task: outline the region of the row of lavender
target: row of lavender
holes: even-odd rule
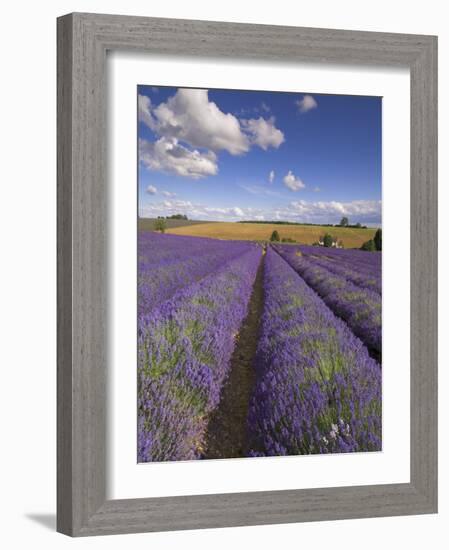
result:
[[[139,314],[146,314],[159,304],[170,298],[177,290],[200,279],[206,275],[215,271],[232,259],[237,257],[248,250],[252,245],[247,242],[234,241],[230,242],[213,239],[161,234],[153,232],[140,232],[138,242],[138,304]]]
[[[192,251],[187,242],[178,239],[174,242],[164,238],[164,249],[161,254],[179,243],[186,251],[186,258],[178,251],[178,261],[171,262],[172,269],[182,272],[180,279],[172,278],[172,270],[168,268],[168,285],[160,290],[165,297],[178,286],[171,298],[149,308],[147,304],[156,301],[149,299],[139,317],[138,336],[138,458],[139,462],[192,459],[200,457],[203,452],[203,440],[209,414],[218,404],[223,383],[227,376],[236,336],[246,312],[261,254],[261,247],[248,243],[227,243],[225,248],[215,240],[211,249],[205,239],[192,239],[192,246],[201,245],[195,253],[197,262],[189,262]],[[158,274],[160,270],[149,265],[148,270]],[[192,277],[196,282],[188,284]],[[150,264],[157,263],[153,257]],[[169,263],[171,254],[166,256]]]
[[[306,253],[315,255],[324,256],[330,259],[350,264],[364,271],[366,270],[373,271],[380,271],[381,268],[382,256],[380,252],[374,252],[370,254],[365,254],[364,252],[357,249],[338,249],[334,248],[318,247],[307,245],[300,245],[300,249]]]
[[[380,293],[354,283],[354,279],[344,275],[340,269],[333,267],[331,262],[325,267],[317,262],[313,257],[304,255],[299,247],[284,245],[276,245],[275,249],[305,281],[316,292],[335,314],[343,319],[357,336],[364,342],[366,346],[380,357],[382,340],[381,329],[381,319],[382,301]],[[358,251],[359,254],[369,257],[370,253]],[[349,262],[346,271],[351,269]]]
[[[326,261],[335,265],[347,267],[349,266],[352,271],[368,277],[373,277],[380,280],[382,271],[382,256],[381,252],[374,252],[367,254],[363,251],[355,249],[331,249],[323,247],[314,247],[306,245],[300,245],[299,248],[303,255]]]
[[[273,250],[269,249],[266,256],[264,281],[265,301],[256,361],[257,374],[256,385],[251,401],[248,421],[251,455],[259,456],[381,450],[381,368],[370,356],[365,347],[344,322],[338,319],[301,277]]]
[[[331,252],[327,249],[304,245],[297,247],[304,257],[311,260],[317,265],[325,268],[335,275],[341,276],[360,287],[375,291],[380,295],[382,291],[381,264],[381,253],[376,253],[367,254],[358,250],[344,250],[345,254],[340,254],[341,249],[332,250]]]

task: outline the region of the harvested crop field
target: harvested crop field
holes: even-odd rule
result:
[[[202,221],[193,220],[173,219],[165,219],[166,228],[170,229],[207,223]],[[138,221],[138,225],[139,231],[154,231],[155,227],[156,218],[140,218]]]
[[[377,228],[356,228],[298,225],[263,224],[226,222],[213,222],[209,223],[193,224],[180,227],[169,227],[168,233],[191,236],[233,240],[255,240],[259,241],[268,240],[274,230],[278,231],[281,238],[291,238],[302,244],[312,244],[327,232],[336,238],[342,240],[345,248],[359,248],[365,242],[373,238]]]

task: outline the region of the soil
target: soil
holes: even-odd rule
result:
[[[265,255],[263,255],[257,272],[253,289],[248,308],[248,314],[243,322],[231,360],[230,373],[223,388],[220,403],[213,413],[210,419],[206,436],[204,459],[235,458],[247,456],[247,421],[249,402],[255,381],[254,363],[257,345],[260,322],[263,310],[263,272]]]

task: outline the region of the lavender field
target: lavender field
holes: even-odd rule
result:
[[[138,241],[138,462],[378,451],[382,449],[382,424],[381,253],[303,245],[217,239],[140,231]]]

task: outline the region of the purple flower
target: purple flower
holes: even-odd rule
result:
[[[248,422],[252,456],[266,456],[284,454],[301,454],[379,450],[381,446],[381,370],[379,364],[370,357],[365,346],[351,331],[344,322],[337,318],[318,296],[290,266],[270,248],[266,254],[264,283],[265,302],[256,360],[257,378],[251,401]]]
[[[141,307],[138,321],[138,462],[196,459],[200,457],[203,450],[203,441],[209,415],[219,402],[222,386],[228,374],[230,360],[235,344],[235,339],[242,321],[246,315],[247,307],[261,254],[261,248],[251,243],[226,243],[226,250],[218,243],[215,257],[206,240],[203,246],[209,250],[210,260],[203,262],[203,274],[197,269],[201,262],[196,265],[194,282],[187,281],[167,300],[154,307]],[[182,244],[183,251],[178,253],[187,255],[189,243],[196,246],[196,241],[173,241],[164,239],[164,254],[171,245],[175,255]],[[142,260],[151,271],[149,259],[145,253]],[[150,237],[143,236],[142,240],[147,241],[150,250],[153,245]]]
[[[299,247],[284,245],[277,245],[275,249],[305,281],[317,293],[336,315],[344,320],[358,337],[372,350],[377,354],[381,354],[382,335],[381,326],[382,302],[379,292],[358,286],[352,282],[348,276],[337,272],[330,266],[322,267],[310,253],[310,248],[321,250],[317,247]],[[357,253],[364,258],[368,258],[372,255],[361,251],[340,250],[332,251],[338,257],[345,255],[349,266],[348,253]],[[380,254],[373,253],[374,258],[380,258]],[[332,253],[326,252],[329,258]],[[373,271],[378,268],[372,267]]]

